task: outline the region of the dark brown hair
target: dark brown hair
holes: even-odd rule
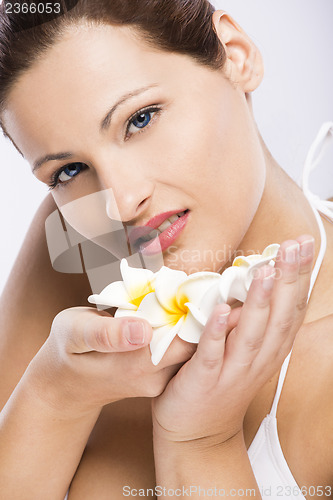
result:
[[[129,26],[135,28],[145,41],[162,50],[189,55],[202,64],[215,69],[222,68],[225,60],[225,51],[213,27],[212,18],[214,8],[208,0],[60,0],[52,3],[58,6],[53,13],[7,12],[9,3],[5,0],[0,7],[0,113],[4,110],[7,98],[12,87],[21,75],[33,65],[64,33],[70,26],[83,22],[95,24],[107,24]],[[35,0],[24,0],[24,4],[36,5]],[[48,1],[38,0],[38,4],[47,5]],[[4,134],[9,137],[3,125],[0,121]],[[59,14],[54,12],[60,10]]]

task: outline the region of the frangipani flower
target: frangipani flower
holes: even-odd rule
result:
[[[222,274],[210,272],[198,272],[188,276],[184,272],[170,269],[164,266],[156,273],[143,269],[131,268],[124,258],[120,267],[123,280],[108,285],[99,295],[93,295],[88,298],[89,302],[96,304],[118,307],[115,317],[132,316],[145,319],[153,326],[153,336],[150,346],[153,364],[157,365],[160,361],[176,335],[187,342],[198,343],[205,325],[216,304],[234,299],[244,302],[256,269],[266,264],[274,265],[274,260],[280,245],[274,244],[265,248],[262,254],[237,257],[230,268],[226,269]]]
[[[246,256],[239,256],[234,259],[232,266],[223,273],[219,285],[220,292],[222,299],[226,302],[230,296],[231,297],[242,302],[244,302],[247,296],[248,291],[255,274],[256,269],[267,264],[273,266],[279,248],[279,244],[271,244],[265,248],[262,254],[258,254]]]
[[[218,283],[207,292],[202,299],[199,308],[191,307],[192,315],[204,326],[213,310],[214,306],[218,303],[224,303],[234,299],[243,302],[246,300],[247,294],[256,271],[260,266],[269,265],[274,266],[274,259],[276,258],[279,247],[279,244],[271,244],[265,248],[262,254],[256,254],[248,256],[239,256],[234,259],[232,266],[226,269],[222,274]]]
[[[129,266],[126,259],[121,259],[120,269],[123,280],[112,283],[105,288],[103,290],[100,294],[95,294],[88,297],[90,303],[112,307],[116,307],[130,311],[136,311],[138,308],[143,298],[149,293],[154,291],[155,274],[151,270],[133,268]]]
[[[114,317],[133,316],[145,319],[150,323],[154,330],[153,337],[150,347],[152,355],[152,361],[155,365],[159,363],[172,341],[176,335],[188,342],[198,343],[202,330],[202,325],[194,319],[189,309],[189,305],[198,306],[204,294],[220,277],[218,273],[200,272],[187,276],[185,272],[173,270],[163,266],[157,273],[142,269],[131,268],[124,258],[120,266],[123,281],[114,282],[106,287],[100,294],[89,296],[88,301],[95,304],[118,307]]]
[[[191,305],[198,307],[202,298],[208,289],[212,287],[220,277],[217,273],[205,272],[199,272],[188,276],[183,272],[170,269],[166,267],[162,267],[156,274],[155,287],[155,292],[145,296],[140,305],[137,311],[138,316],[147,319],[154,328],[153,338],[150,345],[152,356],[152,362],[156,365],[159,363],[167,349],[176,335],[185,341],[194,343],[198,343],[202,332],[202,326],[193,316],[191,312]]]

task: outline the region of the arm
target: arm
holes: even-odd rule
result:
[[[90,286],[86,275],[63,274],[55,272],[51,265],[45,237],[45,219],[57,208],[50,194],[40,206],[32,222],[24,242],[0,299],[0,408],[2,408],[20,379],[31,360],[48,337],[53,319],[62,310],[75,305],[88,305],[87,298],[90,293]]]
[[[55,493],[54,498],[59,498],[59,488],[53,489],[53,477],[63,478],[61,492],[63,496],[73,476],[86,442],[99,412],[93,412],[76,419],[63,420],[63,414],[45,403],[34,390],[28,375],[21,378],[29,363],[47,338],[53,319],[58,312],[74,304],[84,303],[89,293],[89,284],[86,276],[61,274],[54,271],[51,266],[45,238],[45,219],[57,208],[49,195],[41,205],[31,225],[1,298],[0,307],[0,408],[4,406],[16,386],[20,382],[0,415],[1,431],[1,448],[0,471],[2,491],[7,484],[11,498],[23,498],[29,489],[29,482],[35,481],[38,488],[35,498],[51,498],[51,490]],[[38,465],[32,474],[31,463]],[[63,473],[58,469],[63,467]]]
[[[176,444],[157,436],[154,439],[156,478],[156,483],[163,491],[163,498],[169,498],[168,491],[177,489],[181,491],[186,490],[191,493],[191,498],[200,498],[204,496],[242,498],[248,496],[261,499],[260,493],[248,457],[242,434],[239,433],[226,443],[218,444],[197,442]],[[208,493],[213,491],[214,495]]]
[[[0,479],[2,494],[13,499],[20,499],[27,495],[37,499],[58,499],[64,495],[74,475],[90,433],[104,405],[129,397],[144,395],[161,382],[158,373],[141,374],[140,381],[137,365],[143,366],[142,358],[150,358],[147,350],[143,349],[151,339],[151,329],[147,323],[141,344],[130,344],[127,339],[125,327],[127,318],[115,319],[106,313],[99,312],[91,308],[72,308],[59,313],[53,323],[50,335],[33,359],[0,414]],[[138,358],[129,356],[137,350]]]
[[[235,498],[244,497],[244,489],[254,490],[260,496],[247,454],[243,436],[243,422],[248,406],[265,382],[274,375],[291,349],[296,334],[303,321],[310,279],[314,250],[313,239],[305,235],[296,242],[286,242],[281,245],[275,267],[275,277],[270,266],[263,267],[254,279],[243,307],[231,311],[227,304],[219,304],[207,323],[196,352],[171,381],[162,395],[153,401],[154,447],[157,482],[170,488],[195,485],[208,489],[216,487],[225,491]],[[194,499],[203,496],[197,491]]]
[[[79,275],[67,275],[54,272],[50,264],[44,234],[45,219],[55,208],[53,201],[48,198],[40,208],[33,222],[1,300],[0,373],[0,397],[3,408],[0,417],[0,475],[1,493],[14,500],[29,496],[37,499],[58,499],[63,497],[80,461],[82,453],[102,406],[121,398],[141,396],[155,396],[162,391],[175,370],[170,360],[174,358],[173,364],[184,361],[184,353],[170,356],[169,362],[157,370],[151,365],[149,350],[146,346],[152,333],[148,330],[143,344],[139,346],[130,345],[122,335],[121,324],[105,313],[99,313],[91,308],[76,308],[58,313],[74,304],[85,303],[90,292],[86,277]],[[132,358],[133,352],[117,352],[113,351],[136,351],[139,356]],[[50,335],[53,318],[57,315]],[[85,328],[89,321],[90,329]]]
[[[0,478],[2,495],[15,500],[26,498],[58,500],[64,498],[80,460],[91,431],[99,415],[98,410],[70,416],[66,410],[62,411],[60,407],[50,405],[35,390],[31,378],[27,372],[21,380],[0,415]]]

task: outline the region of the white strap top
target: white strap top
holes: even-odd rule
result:
[[[306,500],[294,478],[285,459],[278,436],[276,413],[291,355],[291,351],[284,361],[280,373],[276,392],[270,413],[263,420],[248,450],[248,454],[259,488],[263,500],[275,498],[290,500]],[[333,202],[322,200],[309,190],[309,176],[319,163],[328,139],[333,137],[333,122],[323,124],[315,140],[311,146],[304,165],[302,184],[302,189],[312,208],[316,218],[320,232],[321,242],[319,253],[312,273],[308,298],[309,299],[326,251],[326,233],[321,219],[318,213],[319,211],[333,223]]]

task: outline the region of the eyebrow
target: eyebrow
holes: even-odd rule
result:
[[[54,160],[64,160],[72,158],[74,156],[72,153],[68,152],[60,152],[62,153],[52,154],[48,154],[42,157],[34,162],[32,171],[33,173],[37,170],[45,163]]]
[[[110,110],[102,121],[100,127],[100,129],[103,133],[103,131],[107,130],[110,125],[112,117],[115,112],[119,106],[120,106],[124,103],[132,98],[137,96],[147,91],[148,90],[157,86],[157,84],[153,84],[148,86],[144,87],[138,89],[127,93],[122,96],[115,104]]]
[[[120,106],[132,98],[142,94],[152,88],[156,87],[158,84],[153,84],[148,86],[140,88],[125,94],[114,104],[100,124],[100,131],[102,132],[108,129],[110,125],[112,117],[115,112],[118,108]],[[65,160],[73,158],[74,154],[70,152],[62,152],[60,153],[52,154],[48,154],[38,159],[33,163],[33,167],[32,172],[34,172],[40,168],[44,163],[55,160]]]

